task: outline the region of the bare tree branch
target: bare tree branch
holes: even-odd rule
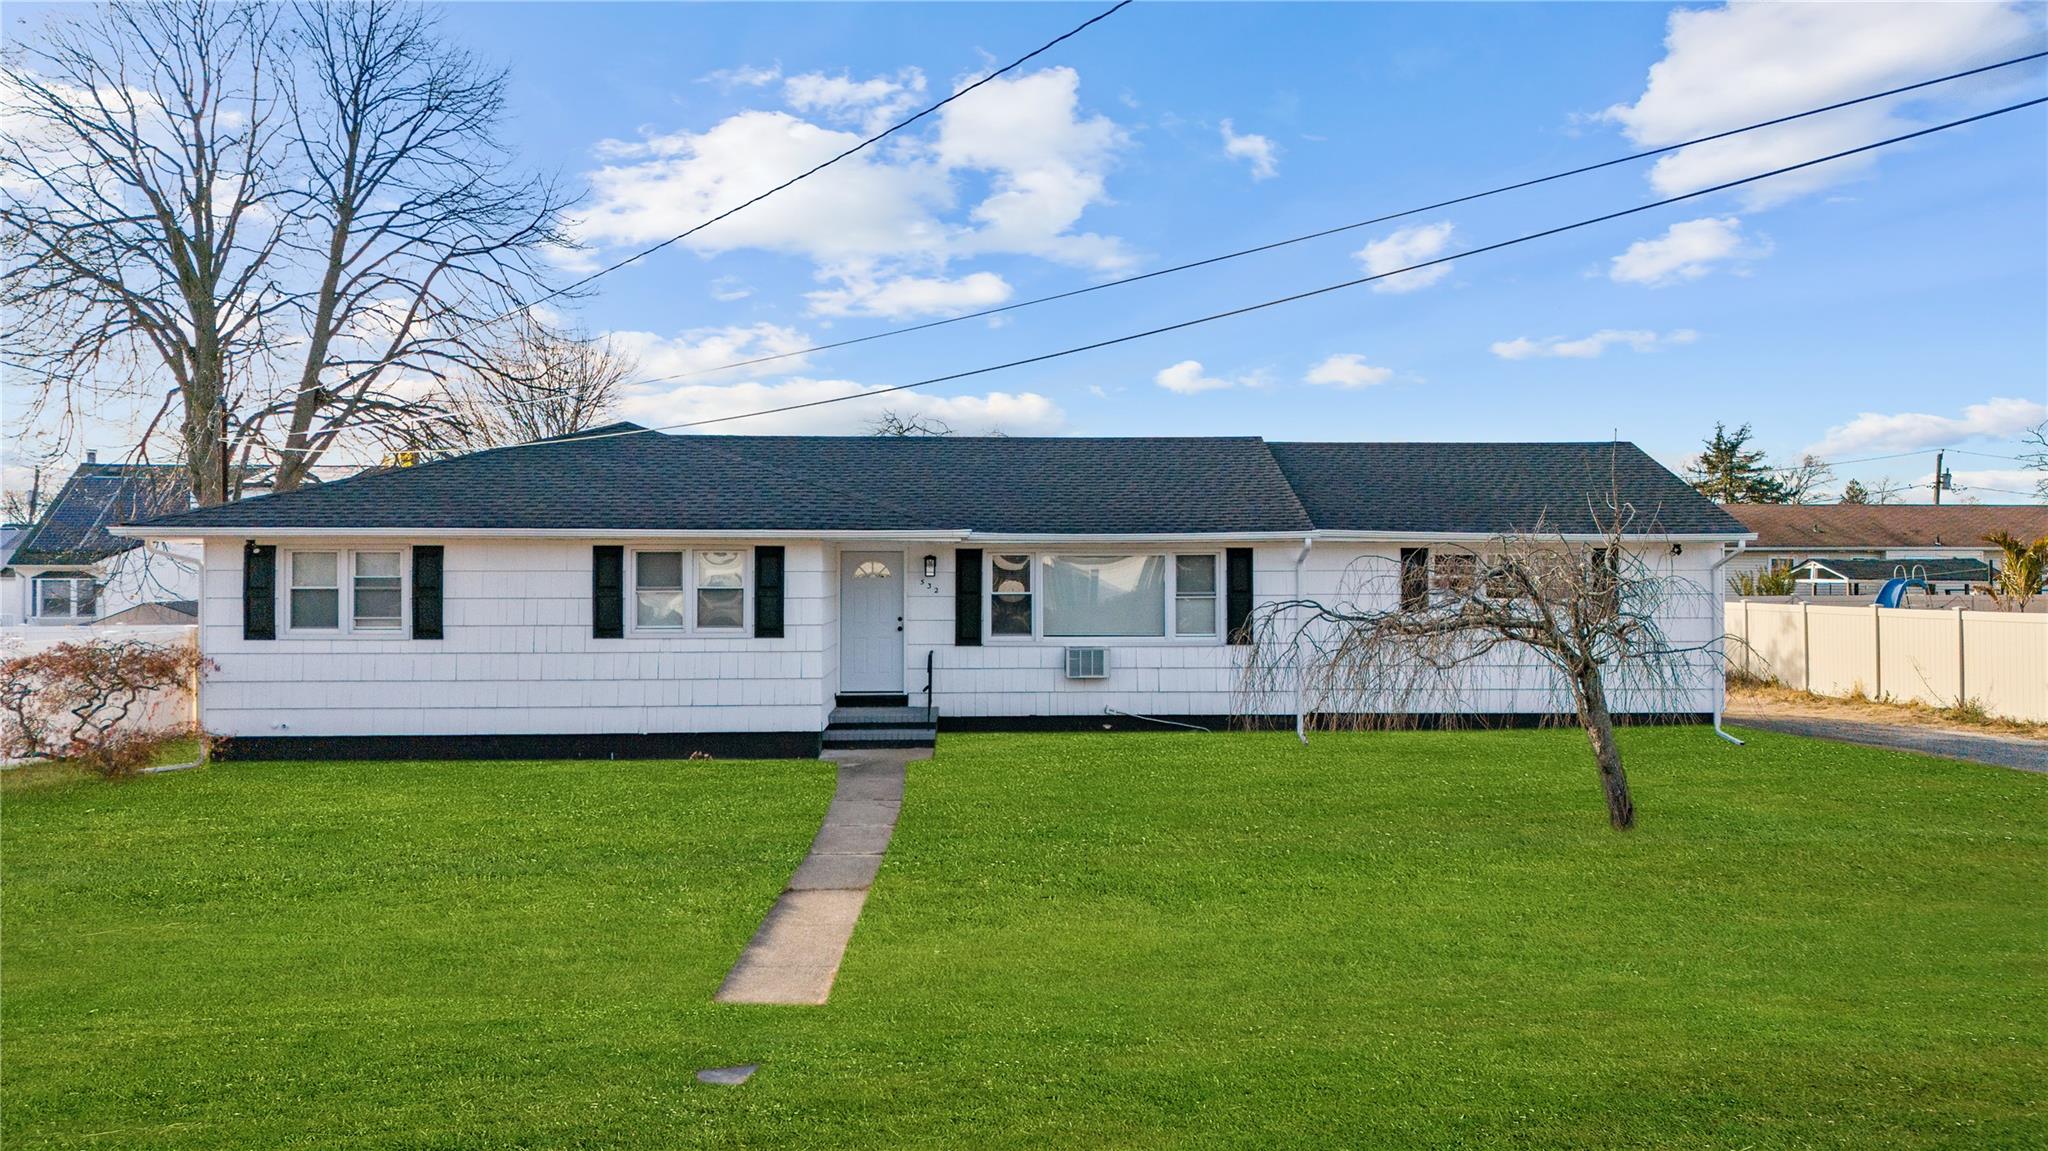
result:
[[[1544,529],[1498,536],[1481,548],[1405,549],[1400,560],[1362,563],[1333,599],[1302,598],[1266,605],[1252,616],[1250,650],[1235,708],[1245,716],[1270,714],[1276,698],[1299,689],[1304,710],[1319,728],[1355,727],[1470,712],[1476,696],[1489,692],[1512,700],[1533,689],[1544,698],[1499,710],[1573,711],[1589,740],[1614,828],[1631,828],[1635,810],[1614,733],[1614,702],[1619,697],[1631,713],[1669,712],[1688,686],[1716,673],[1719,638],[1691,645],[1672,643],[1661,623],[1681,597],[1711,598],[1708,590],[1676,577],[1643,554],[1642,538],[1654,529],[1632,525],[1635,513],[1617,501],[1601,515],[1597,540]]]

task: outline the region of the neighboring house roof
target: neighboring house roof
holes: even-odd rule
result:
[[[16,566],[88,565],[139,546],[138,540],[115,535],[110,528],[185,509],[191,505],[189,479],[182,465],[88,464],[79,465],[48,505],[42,517],[16,547],[8,562]]]
[[[1892,578],[1897,575],[1918,576],[1929,579],[1986,582],[1993,576],[1991,566],[1980,558],[1942,557],[1891,559],[1848,559],[1826,558],[1803,561],[1802,566],[1811,565],[1829,571],[1842,578],[1855,581],[1874,581]]]
[[[1759,535],[1752,549],[1785,549],[1804,552],[1825,549],[1889,549],[1927,547],[1986,548],[1985,536],[2002,529],[2026,541],[2048,535],[2048,505],[1797,505],[1729,504],[1724,509]]]
[[[1610,456],[1623,497],[1650,514],[1637,530],[1745,534],[1742,527],[1631,445],[1429,444],[1274,444],[1252,437],[1114,438],[686,436],[637,433],[637,425],[623,424],[536,444],[491,450],[408,468],[366,473],[311,489],[167,515],[147,524],[155,535],[174,528],[350,528],[653,531],[970,531],[995,534],[1185,534],[1288,533],[1332,529],[1480,533],[1535,526],[1536,513],[1547,512],[1551,529],[1585,530],[1587,499],[1607,493]]]
[[[95,626],[124,626],[179,625],[194,623],[198,617],[197,600],[170,600],[136,605],[94,621]]]
[[[1598,442],[1562,443],[1280,443],[1270,448],[1318,528],[1349,531],[1446,532],[1489,535],[1543,528],[1568,533],[1599,533],[1612,521],[1614,496],[1633,510],[1628,531],[1637,534],[1746,534],[1744,527],[1632,443]]]

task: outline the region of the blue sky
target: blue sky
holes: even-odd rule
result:
[[[1247,5],[1139,3],[954,105],[943,119],[616,274],[569,310],[587,331],[612,333],[654,376],[1043,294],[1475,190],[2045,47],[2040,6],[1841,6],[1678,10],[1646,4]],[[1632,439],[1676,465],[1717,422],[1751,422],[1773,456],[1923,454],[1840,469],[1843,478],[1925,480],[1936,445],[1969,451],[1948,466],[1987,503],[2016,500],[2018,433],[2048,413],[2048,119],[2039,107],[1885,152],[1873,162],[1789,185],[1725,193],[1449,265],[1447,272],[1332,295],[1188,331],[908,394],[721,426],[726,431],[857,431],[883,407],[932,412],[966,433],[1237,434],[1329,439]],[[531,3],[448,6],[446,32],[511,71],[509,139],[523,157],[584,191],[578,265],[611,260],[749,195],[1100,10],[1072,5],[727,5]],[[700,418],[893,384],[1086,342],[1457,251],[2042,93],[2048,79],[2032,64],[1937,96],[1850,111],[1656,167],[1643,163],[1072,301],[772,365],[639,388],[626,414],[645,423]]]

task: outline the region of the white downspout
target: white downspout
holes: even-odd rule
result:
[[[1299,628],[1298,624],[1291,640],[1295,703],[1295,730],[1298,740],[1306,747],[1304,690]],[[1301,548],[1294,562],[1294,599],[1298,605],[1302,598],[1302,567],[1313,546],[1313,537],[1304,536]]]
[[[1724,739],[1739,746],[1744,746],[1744,741],[1725,731],[1722,725],[1726,690],[1725,650],[1723,651],[1724,666],[1721,670],[1721,683],[1716,692],[1712,723],[1714,732]],[[1719,593],[1717,602],[1725,602],[1725,583],[1719,578],[1722,568],[1745,552],[1747,548],[1747,541],[1738,541],[1734,549],[1710,566],[1710,579],[1714,580],[1714,586]],[[1718,623],[1725,630],[1725,609]]]

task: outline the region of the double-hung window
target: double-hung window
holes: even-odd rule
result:
[[[1217,634],[1217,557],[1213,554],[1183,554],[1175,557],[1175,597],[1174,624],[1175,634],[1182,637],[1209,637]]]
[[[634,627],[644,631],[738,631],[745,627],[746,554],[737,549],[710,549],[702,550],[644,550],[633,553],[633,583]]]
[[[1478,589],[1480,568],[1478,555],[1466,552],[1445,552],[1434,555],[1430,583],[1434,599],[1439,602],[1469,595]]]
[[[707,550],[695,552],[697,585],[696,604],[698,628],[708,630],[734,630],[744,627],[744,564],[742,554],[736,550]]]
[[[287,556],[286,627],[298,633],[402,633],[405,627],[405,552],[401,550],[371,549],[292,550]]]
[[[1033,632],[1033,558],[1025,554],[996,554],[991,557],[991,590],[990,631],[992,636],[1030,637]]]
[[[684,580],[684,552],[642,551],[635,555],[635,622],[638,627],[650,629],[681,629],[686,627],[686,598]]]
[[[34,580],[34,611],[38,619],[81,621],[93,619],[97,611],[98,584],[91,576],[75,574],[38,575]]]
[[[353,552],[353,593],[352,616],[354,629],[369,631],[397,631],[403,625],[403,602],[401,566],[401,552]]]
[[[342,553],[335,551],[295,551],[290,557],[289,627],[294,630],[339,630],[341,626],[340,563]]]

